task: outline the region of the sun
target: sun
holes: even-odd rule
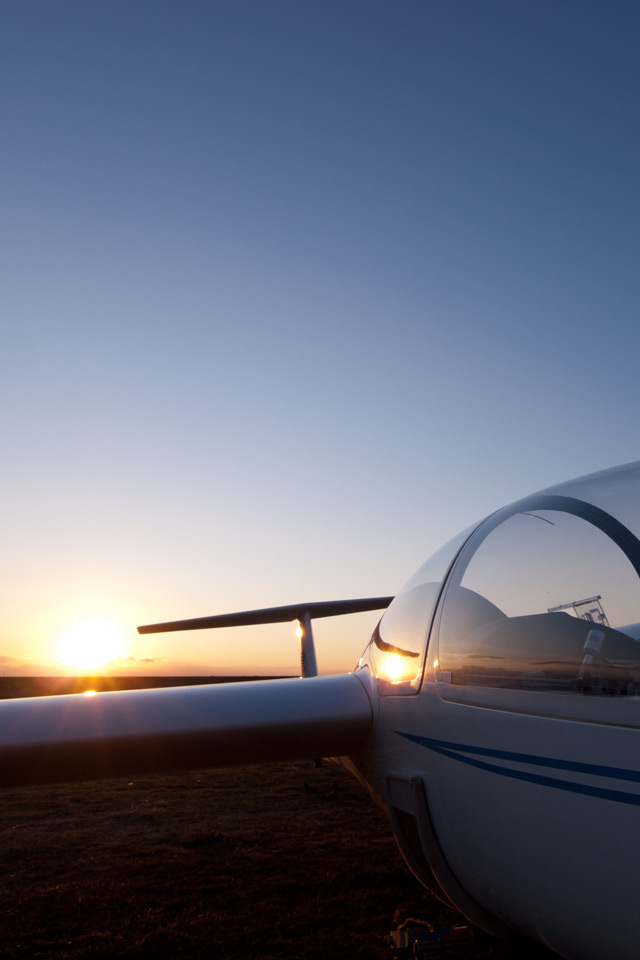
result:
[[[64,665],[80,671],[101,669],[108,661],[124,656],[125,638],[121,629],[115,624],[106,620],[86,620],[73,625],[60,636],[56,644],[57,659]]]

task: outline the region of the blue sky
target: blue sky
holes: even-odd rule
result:
[[[0,10],[1,313],[3,560],[0,672],[52,672],[57,637],[80,618],[104,618],[125,629],[130,669],[167,672],[296,669],[296,642],[291,627],[137,638],[136,624],[300,601],[394,593],[428,554],[460,529],[511,499],[572,476],[637,458],[640,153],[640,10],[635,3],[464,0],[210,2],[5,0]],[[375,614],[317,625],[319,662],[326,669],[350,669],[366,642]]]

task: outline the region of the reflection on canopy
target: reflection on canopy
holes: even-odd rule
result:
[[[640,544],[632,533],[599,509],[593,512],[596,522],[591,522],[590,505],[581,503],[573,512],[551,509],[521,510],[496,519],[466,559],[463,554],[446,593],[440,627],[439,663],[442,676],[452,683],[601,695],[640,694],[640,579],[637,572]],[[568,504],[579,503],[568,498],[554,498]]]

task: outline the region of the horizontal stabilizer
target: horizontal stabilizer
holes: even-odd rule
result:
[[[393,597],[370,598],[296,604],[262,609],[140,626],[137,631],[141,634],[253,625],[301,620],[306,616],[312,619],[364,612],[388,607]]]
[[[372,723],[372,707],[364,685],[355,674],[143,690],[31,698],[0,701],[0,787],[58,782],[269,761],[290,761],[351,754],[363,747]]]

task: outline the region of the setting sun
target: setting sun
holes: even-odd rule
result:
[[[56,644],[56,654],[58,661],[68,667],[82,671],[100,669],[108,662],[124,655],[125,637],[120,628],[113,623],[105,620],[88,620],[73,625],[60,636]]]

